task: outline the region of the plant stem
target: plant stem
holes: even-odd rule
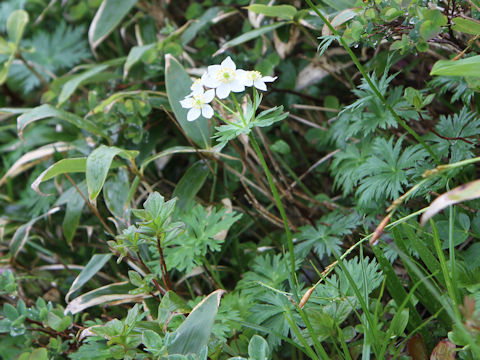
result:
[[[289,225],[285,210],[282,203],[276,186],[273,180],[273,178],[267,164],[259,146],[251,132],[249,136],[253,147],[259,159],[263,169],[267,177],[272,194],[274,197],[276,204],[281,216],[284,226],[287,238],[287,242],[289,253],[291,270],[292,280],[293,278],[296,284],[297,281],[295,270],[295,259],[294,254],[293,237]]]
[[[164,258],[163,251],[161,245],[161,240],[159,236],[157,236],[157,246],[159,254],[160,268],[161,268],[162,276],[162,280],[165,286],[167,291],[171,290],[172,288],[170,279],[166,266]],[[163,234],[162,239],[166,236]]]
[[[400,117],[390,104],[386,101],[385,97],[381,94],[379,90],[372,81],[364,68],[345,40],[340,35],[330,22],[317,8],[312,2],[311,0],[305,0],[312,9],[322,20],[332,33],[337,37],[339,42],[343,46],[370,87],[378,98],[401,126],[421,144],[428,152],[437,164],[440,163],[439,159],[426,142],[402,119]]]

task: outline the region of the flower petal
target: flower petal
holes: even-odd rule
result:
[[[215,75],[221,68],[221,66],[219,65],[212,65],[208,66],[207,74],[210,75],[216,76]]]
[[[216,88],[216,93],[218,98],[223,99],[227,98],[231,90],[230,85],[231,84],[222,84]]]
[[[203,85],[210,88],[215,88],[217,87],[222,83],[209,74],[208,77],[207,75],[203,81]]]
[[[266,84],[261,80],[263,79],[259,79],[254,81],[254,85],[256,88],[260,90],[265,91],[267,90]]]
[[[230,68],[234,70],[236,69],[236,65],[230,57],[229,55],[227,58],[222,61],[221,66],[224,68]]]
[[[229,83],[231,91],[236,92],[241,92],[245,90],[245,84],[238,80],[234,80],[233,82]]]
[[[187,97],[179,102],[183,108],[189,108],[193,107],[193,98],[191,97]]]
[[[204,94],[204,103],[210,103],[213,99],[215,95],[215,90],[211,89],[209,90],[207,90]]]
[[[202,114],[205,118],[209,119],[213,116],[214,112],[213,109],[210,105],[206,105],[202,107]]]
[[[197,108],[191,108],[187,114],[187,120],[189,121],[193,121],[199,117],[201,113],[201,110]]]
[[[277,78],[278,77],[265,76],[260,79],[264,82],[272,82],[276,80]]]

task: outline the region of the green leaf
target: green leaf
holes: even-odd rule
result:
[[[258,4],[254,4],[247,7],[247,9],[255,13],[260,14],[271,17],[278,17],[287,20],[293,20],[297,12],[296,7],[289,5],[282,5],[270,6]]]
[[[101,65],[94,66],[88,70],[80,74],[75,75],[64,84],[58,99],[58,105],[60,105],[70,98],[70,97],[83,82],[92,78],[96,75],[108,68],[108,65],[103,64]]]
[[[434,200],[423,214],[421,218],[421,222],[422,226],[432,217],[439,212],[448,206],[456,204],[464,201],[471,200],[475,199],[480,197],[480,179],[472,182],[459,186],[441,195]]]
[[[192,81],[182,66],[174,57],[169,54],[165,55],[165,77],[167,93],[170,105],[178,122],[189,138],[200,147],[205,148],[210,147],[210,134],[208,122],[208,119],[201,117],[191,123],[187,119],[187,114],[188,110],[183,108],[179,102],[192,92],[190,88]]]
[[[19,316],[19,314],[14,306],[8,303],[5,303],[3,307],[3,312],[6,317],[7,318],[12,322],[16,320]]]
[[[178,208],[181,210],[186,210],[191,207],[194,202],[194,198],[203,185],[209,173],[208,166],[201,160],[193,164],[182,177],[175,188],[172,197],[178,197]]]
[[[246,42],[257,38],[265,34],[285,25],[289,23],[286,22],[277,22],[270,25],[263,26],[253,30],[247,32],[231,40],[226,42],[217,52],[212,55],[213,57],[220,54],[224,52],[228,49]]]
[[[113,159],[117,155],[127,159],[133,159],[138,155],[138,151],[129,150],[125,150],[115,147],[109,147],[102,145],[93,151],[88,157],[86,163],[86,177],[89,196],[90,200],[96,199],[104,184]]]
[[[48,354],[48,352],[46,348],[37,348],[32,352],[28,358],[28,360],[47,360],[49,359]]]
[[[132,67],[134,65],[140,60],[145,53],[152,49],[156,46],[156,43],[152,43],[154,44],[150,44],[141,46],[136,46],[132,47],[129,53],[125,62],[123,73],[124,80],[127,77],[128,73]]]
[[[35,222],[56,212],[61,209],[58,207],[56,207],[51,209],[44,214],[31,220],[25,224],[17,228],[9,244],[10,252],[13,258],[15,258],[27,242],[29,235],[31,229]]]
[[[70,316],[60,316],[55,313],[56,312],[50,311],[49,311],[47,315],[47,323],[49,327],[56,331],[61,332],[65,330],[69,327],[71,323],[71,319]]]
[[[12,12],[7,21],[7,33],[10,41],[14,43],[17,48],[22,38],[24,31],[25,27],[29,20],[29,16],[27,12],[23,10],[17,10]]]
[[[52,165],[47,169],[40,174],[31,185],[31,188],[36,192],[41,195],[49,195],[41,192],[39,188],[40,184],[61,174],[68,173],[86,172],[86,165],[87,157],[78,158],[63,159],[59,161]]]
[[[81,194],[73,187],[72,193],[68,199],[64,218],[62,224],[62,229],[66,240],[69,245],[72,241],[80,221],[82,211],[85,205],[85,201]],[[78,185],[83,194],[86,194],[86,186],[83,180],[82,183]]]
[[[135,288],[128,281],[115,283],[104,286],[83,294],[70,302],[65,310],[65,315],[70,311],[73,315],[93,306],[119,300],[126,302],[136,302],[142,295],[131,295],[127,293]]]
[[[95,49],[115,28],[128,13],[137,2],[137,0],[103,0],[103,1],[96,13],[89,29],[88,35],[90,44],[92,49]]]
[[[70,297],[74,292],[78,290],[98,272],[108,261],[111,258],[112,254],[96,254],[92,256],[92,257],[80,273],[75,279],[72,284],[68,292],[65,297],[65,301],[68,303]]]
[[[401,310],[401,311],[396,313],[390,325],[390,329],[392,333],[393,336],[397,337],[402,336],[405,329],[408,323],[409,317],[409,308],[407,307]]]
[[[258,335],[254,335],[251,339],[248,346],[248,353],[251,360],[265,360],[268,358],[269,350],[268,344],[265,339]]]
[[[152,330],[145,330],[142,334],[142,342],[147,348],[154,349],[160,349],[163,345],[163,340],[161,336],[159,334]]]
[[[106,137],[101,129],[94,123],[86,119],[83,119],[76,115],[56,108],[48,104],[44,104],[29,111],[23,114],[17,118],[17,129],[20,137],[22,137],[25,127],[33,122],[48,118],[58,118],[66,121],[74,125],[79,128],[101,136]]]
[[[127,204],[129,189],[128,173],[124,168],[120,168],[117,175],[112,178],[106,181],[105,185],[103,189],[104,200],[106,205],[109,210],[115,217],[119,219],[123,219],[125,215],[125,209]]]
[[[460,17],[456,17],[452,19],[452,20],[454,24],[452,27],[454,30],[469,34],[476,35],[480,35],[480,22],[474,20]]]
[[[187,318],[173,334],[176,335],[175,339],[168,347],[168,354],[181,354],[185,355],[190,354],[197,354],[207,345],[213,326],[220,302],[220,299],[225,290],[216,290],[200,302],[192,311]]]
[[[468,77],[480,77],[480,55],[479,55],[459,60],[454,61],[450,60],[440,60],[435,63],[429,75],[459,76]]]

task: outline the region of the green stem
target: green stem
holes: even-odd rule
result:
[[[358,69],[378,98],[392,115],[399,124],[423,146],[438,165],[440,163],[439,159],[426,142],[402,119],[400,117],[393,108],[386,100],[372,81],[364,68],[343,37],[341,37],[337,31],[328,20],[317,8],[312,2],[311,0],[305,0],[312,9],[322,20],[332,33],[333,35],[337,37],[339,42],[345,49]]]
[[[289,226],[288,221],[285,210],[282,203],[276,186],[273,180],[273,178],[262,153],[260,148],[253,135],[250,133],[249,137],[251,141],[253,147],[259,159],[263,169],[267,177],[271,191],[275,199],[276,205],[280,213],[284,226],[287,238],[287,242],[290,258],[290,262],[292,279],[297,282],[295,271],[295,262],[293,241],[293,237]]]
[[[243,112],[243,111],[238,102],[233,92],[231,92],[231,96],[240,115],[243,123],[244,127],[248,127],[247,126]]]
[[[461,315],[458,306],[455,294],[454,285],[450,276],[446,262],[445,256],[443,252],[441,242],[436,225],[432,219],[430,219],[430,223],[433,233],[434,246],[437,253],[444,278],[447,289],[447,292],[452,302],[453,306],[453,311],[456,317],[456,321],[461,321]]]

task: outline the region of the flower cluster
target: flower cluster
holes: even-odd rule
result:
[[[210,118],[214,115],[213,108],[208,104],[214,99],[215,95],[220,99],[224,99],[228,97],[231,91],[235,93],[244,91],[246,87],[254,87],[263,91],[267,91],[266,82],[274,82],[277,77],[264,76],[258,71],[246,71],[241,69],[237,69],[235,64],[229,56],[219,65],[211,65],[203,75],[192,84],[191,88],[192,92],[179,102],[183,108],[189,109],[187,116],[187,121],[192,121],[196,119],[201,115],[206,118]],[[206,91],[205,88],[211,88]]]

